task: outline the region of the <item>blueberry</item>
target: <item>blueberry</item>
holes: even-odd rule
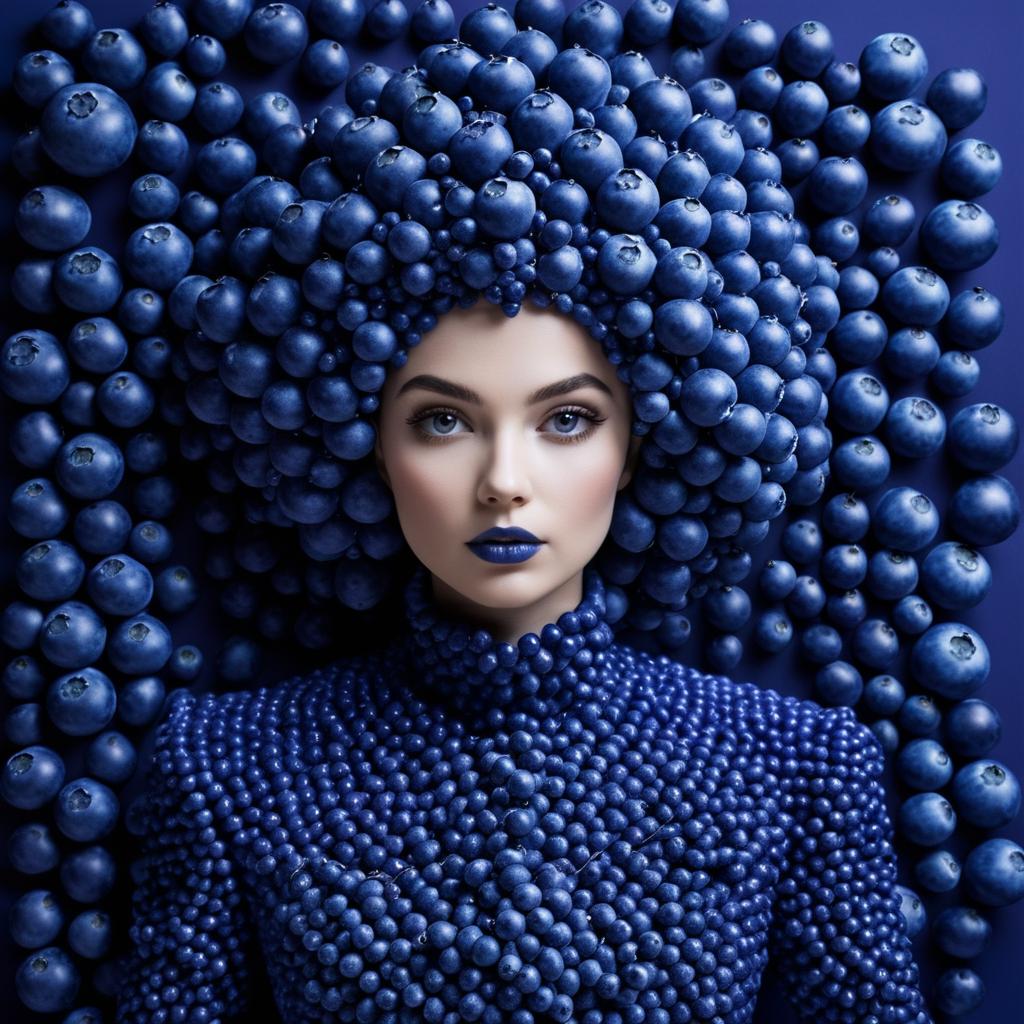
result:
[[[936,850],[929,854],[915,865],[914,874],[919,885],[931,892],[938,893],[947,892],[955,888],[959,881],[961,873],[961,866],[954,856],[947,850]]]
[[[859,67],[855,63],[832,61],[822,73],[820,77],[821,84],[833,106],[853,102],[861,88],[861,75]]]
[[[66,668],[79,669],[97,659],[102,652],[106,637],[106,630],[102,622],[92,608],[78,601],[67,601],[55,607],[43,621],[40,642],[44,655],[55,664]]]
[[[778,46],[778,39],[774,28],[767,22],[759,19],[745,18],[728,33],[723,44],[723,53],[732,65],[742,70],[746,70],[770,63],[774,57]]]
[[[194,118],[205,131],[211,135],[223,135],[233,130],[240,120],[244,110],[244,102],[239,91],[227,83],[218,81],[205,84],[198,89],[193,111]]]
[[[0,386],[9,397],[19,402],[35,405],[48,405],[56,401],[67,388],[70,380],[70,371],[64,351],[55,337],[46,331],[33,329],[12,335],[4,342],[0,355]]]
[[[744,75],[740,83],[738,96],[740,104],[755,111],[768,113],[776,104],[785,84],[782,77],[775,68],[768,66],[752,68]]]
[[[74,82],[74,71],[70,63],[58,53],[48,50],[40,50],[26,54],[15,64],[13,80],[14,89],[20,98],[28,105],[36,108],[43,106],[55,92]]]
[[[141,285],[162,291],[169,291],[187,274],[193,258],[193,245],[187,236],[173,224],[157,222],[146,225],[133,232],[125,244],[124,259],[125,268]]]
[[[141,726],[149,724],[160,714],[165,698],[165,685],[158,676],[145,676],[131,680],[122,687],[119,692],[117,713],[121,721],[130,726]]]
[[[886,492],[879,501],[872,520],[872,529],[876,537],[886,546],[904,551],[917,551],[928,545],[938,531],[939,523],[939,514],[933,502],[924,494],[910,487],[897,487]]]
[[[47,41],[59,49],[78,50],[96,29],[92,14],[88,7],[76,0],[59,0],[41,19],[40,28]]]
[[[109,678],[97,669],[88,667],[57,678],[48,689],[46,699],[47,710],[51,721],[65,734],[76,736],[92,735],[103,729],[113,718],[117,702],[116,692]]]
[[[913,789],[922,790],[940,790],[953,776],[953,763],[949,755],[937,740],[926,738],[913,739],[903,747],[896,760],[896,770],[901,780]]]
[[[819,699],[828,706],[854,706],[860,698],[863,688],[863,681],[861,675],[853,665],[840,660],[835,660],[824,666],[816,674],[814,686]]]
[[[21,963],[15,977],[15,988],[20,999],[29,1009],[38,1012],[49,1013],[66,1011],[72,1006],[80,985],[80,975],[74,963],[64,950],[54,946],[48,946],[32,953]]]
[[[996,475],[983,475],[971,479],[962,484],[953,495],[948,511],[948,523],[957,534],[971,544],[982,546],[998,543],[1006,539],[1015,531],[1020,520],[1020,501],[1011,483],[1003,477]]]
[[[906,922],[908,936],[912,938],[922,931],[926,923],[926,913],[924,904],[918,896],[911,890],[900,884],[894,887],[901,899],[900,911]]]
[[[447,0],[421,0],[411,16],[410,25],[413,35],[423,43],[437,43],[456,36],[454,11]],[[310,18],[314,19],[314,3],[310,8]],[[326,6],[321,2],[320,7]]]
[[[731,121],[737,110],[737,100],[731,86],[720,78],[706,78],[696,82],[687,89],[694,110],[709,113],[726,122]]]
[[[881,163],[893,170],[905,172],[918,172],[939,164],[945,149],[947,140],[946,131],[938,116],[930,109],[911,100],[898,100],[881,109],[873,118],[871,137],[872,151]]]
[[[899,824],[903,833],[910,841],[922,846],[935,846],[947,840],[955,829],[957,817],[952,805],[940,794],[935,792],[927,792],[913,795],[903,803],[899,812]]]
[[[987,678],[990,665],[988,649],[979,635],[967,626],[953,622],[933,626],[916,641],[911,653],[911,672],[921,684],[941,696],[956,700],[963,699],[975,691]]]
[[[71,921],[68,931],[68,942],[73,952],[88,959],[94,960],[104,957],[109,950],[113,936],[111,920],[108,914],[95,910],[87,910],[79,914]]]
[[[88,777],[81,777],[66,784],[57,796],[54,814],[58,829],[69,838],[82,842],[92,842],[108,834],[116,824],[119,807],[117,798],[111,789],[103,783]]]
[[[973,697],[969,700],[960,700],[945,715],[945,726],[949,744],[954,752],[966,758],[980,758],[985,756],[999,740],[1002,730],[998,712],[986,701]]]
[[[68,521],[68,511],[49,480],[45,478],[34,478],[25,482],[12,493],[8,510],[8,521],[20,536],[30,539],[43,539],[57,535]]]
[[[86,74],[96,81],[117,90],[128,90],[138,85],[145,75],[147,63],[144,49],[132,33],[122,28],[111,28],[97,31],[83,48],[80,58]]]
[[[932,333],[922,328],[910,327],[894,332],[888,340],[882,355],[886,368],[896,376],[907,379],[912,379],[927,375],[935,368],[940,359],[939,345]]]
[[[53,286],[53,274],[55,262],[49,259],[29,259],[21,262],[15,267],[11,285],[11,291],[16,302],[23,308],[34,314],[52,314],[57,312],[58,306]]]
[[[839,633],[832,627],[821,623],[817,623],[807,628],[801,638],[801,653],[804,658],[813,663],[822,665],[832,662],[839,657],[842,650],[842,639]]]
[[[837,379],[830,397],[832,414],[838,423],[848,430],[864,432],[872,430],[882,422],[889,407],[889,396],[884,386],[875,376],[859,371],[853,371]]]
[[[907,697],[900,709],[898,719],[900,728],[914,736],[926,736],[936,731],[942,719],[942,714],[937,704],[931,697],[924,693],[917,693],[912,696]]]
[[[1021,786],[1011,770],[999,761],[984,759],[968,763],[957,772],[952,784],[952,796],[960,817],[979,828],[994,829],[1007,824],[1015,818],[1021,806]]]
[[[772,111],[773,122],[780,134],[789,137],[805,137],[813,134],[822,126],[828,113],[829,106],[828,99],[823,90],[814,82],[798,80],[785,85]]]
[[[938,545],[930,551],[922,566],[922,581],[928,594],[937,605],[949,610],[960,610],[975,606],[985,597],[991,587],[992,577],[988,562],[979,552],[955,542],[946,542]]]
[[[916,594],[907,594],[897,601],[891,612],[891,619],[896,628],[907,635],[920,635],[933,624],[933,614],[929,605]]]
[[[830,30],[820,21],[808,20],[795,26],[788,31],[782,42],[781,55],[790,68],[798,74],[808,79],[817,77],[828,67],[834,56],[834,42]]]
[[[150,48],[162,56],[169,58],[176,56],[184,47],[188,39],[188,26],[184,13],[176,3],[161,0],[150,9],[142,18],[139,28],[141,36]]]
[[[176,63],[168,61],[154,66],[147,74],[143,83],[143,99],[150,114],[154,117],[165,121],[176,122],[184,120],[192,110],[197,94],[197,89],[188,77]]]
[[[64,779],[65,767],[59,755],[48,747],[32,745],[9,756],[0,777],[0,792],[8,803],[20,809],[36,809],[45,805],[58,793]]]
[[[885,33],[874,38],[863,50],[860,56],[859,65],[863,83],[868,92],[882,100],[897,100],[912,95],[928,73],[928,62],[921,44],[912,36],[900,33]]]
[[[131,532],[131,518],[122,505],[115,501],[105,500],[88,505],[76,514],[74,526],[75,541],[82,549],[94,554],[103,555],[110,554],[122,548]]]
[[[978,72],[972,69],[950,68],[940,73],[930,85],[927,95],[927,103],[942,119],[948,131],[952,133],[966,127],[979,117],[985,108],[987,97],[987,86]]]
[[[984,842],[969,852],[964,865],[964,873],[967,890],[971,897],[988,906],[1004,906],[1018,901],[1024,894],[1024,874],[1021,870],[1021,863],[1024,858],[1024,850],[1008,838],[997,837]]]
[[[136,140],[137,124],[129,106],[116,92],[104,85],[93,82],[66,85],[50,98],[41,116],[40,127],[42,146],[51,159],[65,170],[82,177],[99,177],[122,165],[131,153]]]
[[[687,124],[679,144],[693,150],[700,154],[711,174],[723,173],[734,175],[742,163],[745,153],[745,148],[742,139],[734,127],[710,115],[702,114]]]
[[[813,232],[813,245],[823,258],[827,258],[836,263],[844,262],[850,258],[859,246],[859,233],[855,224],[847,218],[839,216],[831,218],[817,225]],[[829,286],[833,288],[838,286],[838,279],[835,284]],[[835,303],[838,319],[838,302]]]
[[[65,916],[56,897],[48,890],[38,889],[27,892],[15,901],[10,910],[9,924],[11,937],[17,944],[29,949],[35,949],[48,944],[55,940],[65,925]]]
[[[226,62],[226,55],[224,47],[220,40],[207,34],[200,35],[192,35],[185,46],[184,61],[193,77],[204,79],[212,78],[223,70]]]
[[[975,138],[967,138],[958,141],[947,149],[941,164],[941,173],[944,184],[955,195],[970,199],[988,193],[998,182],[1002,173],[1002,161],[998,150],[990,144]]]
[[[998,248],[999,236],[995,221],[987,211],[977,203],[949,200],[934,207],[920,227],[920,237],[922,244],[937,265],[943,268],[960,271],[974,269],[987,261]]]
[[[93,499],[105,497],[113,491],[121,480],[124,470],[123,456],[115,444],[105,437],[91,433],[83,433],[65,443],[58,454],[56,473],[59,484],[71,495],[80,499]]]
[[[955,461],[966,468],[982,472],[992,472],[999,469],[1011,460],[1016,452],[1019,440],[1019,432],[1015,419],[1008,411],[993,403],[981,403],[962,408],[953,418],[949,425],[948,438],[948,451]]]
[[[904,397],[893,403],[885,416],[885,435],[891,450],[907,458],[924,458],[937,452],[942,446],[946,432],[945,418],[940,409],[927,399],[916,397]]]
[[[906,267],[899,270],[886,280],[882,288],[882,302],[890,313],[905,324],[915,326],[931,326],[940,321],[947,311],[949,304],[949,291],[944,280],[935,272],[925,267]]]
[[[21,588],[28,596],[43,602],[54,602],[68,599],[74,595],[84,578],[85,567],[74,546],[52,538],[32,546],[23,553],[16,566],[16,577]]]
[[[152,170],[168,175],[173,174],[181,168],[189,154],[188,140],[180,127],[172,123],[155,120],[151,120],[144,123],[138,132],[138,139],[135,151],[142,164]]]
[[[223,40],[232,38],[241,32],[253,7],[253,0],[198,0],[193,6],[193,14],[202,28]],[[314,0],[313,7],[317,6],[316,0]]]
[[[941,393],[953,397],[965,396],[975,387],[980,377],[980,365],[970,352],[958,351],[947,351],[940,356],[930,375],[930,381]]]
[[[244,28],[244,39],[250,54],[257,59],[271,65],[280,65],[299,56],[305,47],[308,39],[308,31],[304,16],[296,7],[287,3],[269,3],[254,9],[246,20]]]
[[[128,199],[129,208],[134,215],[144,220],[153,220],[170,219],[177,211],[180,197],[178,187],[164,175],[148,174],[139,177],[133,182]]]
[[[858,367],[876,360],[887,346],[888,332],[884,320],[876,313],[865,310],[847,313],[840,319],[831,334],[829,341],[834,354],[848,363]]]
[[[321,39],[308,46],[302,57],[302,71],[309,82],[323,89],[333,89],[345,81],[349,72],[349,58],[342,44],[333,39]]]
[[[237,138],[226,136],[202,146],[196,156],[195,167],[198,178],[205,189],[217,196],[225,196],[238,190],[251,179],[257,164],[256,154],[248,144]]]
[[[791,642],[793,635],[793,628],[792,623],[781,608],[770,608],[761,614],[755,624],[753,637],[756,644],[763,650],[769,653],[777,653],[784,649]]]

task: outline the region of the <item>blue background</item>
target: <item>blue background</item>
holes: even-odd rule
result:
[[[989,85],[988,107],[980,119],[962,133],[994,143],[1002,154],[1005,175],[993,192],[979,200],[998,220],[1001,248],[985,267],[949,280],[952,292],[980,283],[1000,297],[1006,309],[1006,328],[996,344],[981,352],[982,380],[969,397],[944,405],[948,417],[960,406],[981,401],[997,402],[1022,418],[1020,334],[1024,320],[1024,282],[1021,235],[1024,224],[1024,145],[1020,126],[1024,121],[1024,85],[1020,60],[1024,51],[1024,4],[1019,0],[868,0],[840,3],[819,0],[748,0],[732,3],[730,27],[746,16],[770,20],[781,38],[791,26],[809,17],[825,21],[836,40],[837,59],[856,61],[863,46],[876,35],[890,30],[910,33],[923,44],[931,67],[919,96],[936,73],[949,66],[975,67]],[[992,592],[980,607],[959,616],[980,629],[992,653],[992,675],[977,695],[998,707],[1004,722],[1004,737],[991,753],[1024,779],[1024,705],[1019,692],[1024,652],[1024,533],[1023,529],[1003,545],[985,552],[996,574]],[[972,1024],[1019,1020],[1024,987],[1020,950],[1024,947],[1024,909],[1019,906],[991,913],[995,931],[989,950],[972,962],[989,991],[980,1011],[959,1019]],[[0,150],[6,161],[12,139],[31,125],[31,117],[9,87],[12,65],[20,54],[42,45],[32,28],[53,0],[22,0],[4,4],[0,48],[0,87],[5,113],[0,129]],[[88,240],[118,255],[125,232],[125,191],[133,175],[127,167],[97,183],[77,185],[93,204],[94,226]],[[768,659],[748,654],[734,675],[793,694],[810,695],[810,676],[791,654]],[[271,74],[249,65],[239,70],[232,56],[226,76],[247,96],[273,85],[288,90],[308,117],[326,100],[296,88],[291,70]],[[228,629],[208,600],[172,624],[176,643],[198,643],[210,658]],[[41,1019],[25,1011],[13,993],[13,974],[26,952],[10,944],[5,927],[0,926],[0,987],[10,1022]],[[925,489],[944,509],[952,477],[941,458],[907,472],[899,470],[889,483],[911,483]],[[134,27],[151,4],[146,0],[92,0],[97,27]],[[938,197],[934,174],[912,184],[896,178],[874,183],[868,199],[895,190],[912,197],[920,220]],[[4,314],[4,335],[34,324],[32,318],[12,305],[7,282],[17,245],[6,245],[0,260],[0,300]],[[363,56],[399,69],[413,62],[414,52],[404,41],[371,51],[361,43],[346,44],[355,69]],[[26,545],[4,525],[1,562],[5,602],[15,598],[11,564]],[[769,976],[762,992],[756,1019],[761,1022],[795,1020],[792,1011],[777,999]],[[286,650],[268,659],[259,681],[265,683],[300,669],[308,660]],[[0,921],[25,884],[4,860],[0,864]],[[175,559],[200,569],[195,531],[182,519]],[[943,962],[929,948],[926,929],[914,942],[925,979],[925,993]],[[0,510],[5,516],[10,490],[27,475],[5,455],[0,471]],[[0,189],[0,222],[10,229],[12,207],[26,187],[13,179]],[[1024,492],[1024,460],[1019,456],[1002,473]],[[782,523],[777,523],[768,542],[755,556],[755,571],[772,552]],[[1024,820],[1020,817],[1001,833],[1024,845]],[[668,47],[659,47],[651,56],[656,70],[667,70]],[[910,879],[911,852],[901,845],[901,881]],[[451,0],[458,19],[479,3]],[[914,238],[901,251],[904,263],[916,261]],[[708,74],[714,73],[718,43],[708,48]],[[681,659],[699,662],[699,648],[694,643]],[[922,390],[916,385],[893,390],[893,398]],[[609,0],[624,13],[629,0]],[[894,813],[899,801],[893,789],[889,810]],[[933,913],[946,903],[930,898]],[[10,820],[10,809],[2,808],[0,818]],[[304,10],[307,0],[294,0]]]

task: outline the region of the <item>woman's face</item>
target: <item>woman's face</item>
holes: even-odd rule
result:
[[[437,602],[509,642],[539,629],[582,599],[582,572],[608,535],[616,493],[628,484],[641,439],[631,434],[632,410],[628,387],[619,380],[599,344],[569,317],[527,304],[511,319],[492,303],[481,301],[468,309],[455,308],[412,350],[404,367],[391,371],[381,394],[376,451],[378,468],[392,491],[401,528],[413,553],[431,573]],[[484,547],[472,543],[484,530],[515,527],[530,532],[539,543]]]

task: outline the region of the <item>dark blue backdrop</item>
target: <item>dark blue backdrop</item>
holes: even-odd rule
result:
[[[989,84],[988,106],[980,120],[964,132],[997,145],[1005,162],[1004,180],[981,201],[998,221],[1002,243],[989,265],[950,281],[951,291],[980,283],[999,296],[1005,305],[1007,325],[999,341],[979,354],[983,373],[975,392],[948,410],[978,401],[993,401],[1022,416],[1021,376],[1024,371],[1018,340],[1024,320],[1024,283],[1021,236],[1024,225],[1024,144],[1019,126],[1024,120],[1024,88],[1021,65],[1024,37],[1024,4],[1019,0],[859,0],[843,4],[821,0],[733,0],[731,25],[748,16],[770,20],[780,35],[806,17],[826,21],[835,38],[838,59],[856,60],[864,44],[885,30],[911,33],[923,44],[930,62],[929,78],[949,66],[975,67]],[[1004,720],[1004,737],[992,753],[1024,778],[1024,704],[1019,695],[1020,666],[1024,663],[1024,529],[1000,547],[986,551],[996,575],[991,594],[982,605],[961,618],[981,630],[992,652],[992,675],[978,695],[997,706]],[[989,991],[981,1010],[961,1020],[971,1024],[1018,1020],[1024,991],[1019,950],[1024,946],[1024,911],[1020,906],[993,913],[994,935],[990,948],[973,962]],[[9,87],[12,65],[20,54],[41,44],[32,27],[54,0],[22,0],[3,5],[3,29],[0,33],[0,87],[4,104],[0,150],[6,159],[14,136],[31,125]],[[126,167],[86,190],[94,211],[94,227],[89,240],[119,255],[125,190],[132,177]],[[768,659],[748,654],[735,675],[790,693],[809,695],[811,678],[792,656]],[[176,642],[196,642],[211,656],[224,629],[203,605],[172,624]],[[0,986],[10,1021],[38,1019],[24,1011],[13,992],[13,971],[26,952],[10,945],[5,926],[0,928]],[[134,27],[150,5],[149,0],[90,0],[98,27]],[[928,466],[895,476],[893,482],[920,485],[943,506],[950,491],[945,464],[931,459]],[[32,318],[11,305],[7,280],[15,252],[7,245],[0,261],[0,299],[5,316],[4,335],[32,324]],[[895,189],[911,196],[921,217],[937,197],[933,179],[910,184],[892,181],[874,186],[869,198]],[[25,545],[4,525],[0,549],[6,602],[14,597],[10,566]],[[25,884],[4,861],[0,867],[0,921]],[[758,1022],[794,1020],[767,983],[757,1012]],[[403,42],[373,52],[373,60],[398,68],[412,63],[414,51]],[[0,510],[5,513],[10,490],[25,474],[4,454],[0,468]],[[296,670],[294,654],[287,651],[269,659],[259,680],[265,683]],[[271,75],[272,84],[289,90],[308,115],[316,111],[317,98],[294,90],[290,73]],[[914,944],[928,984],[942,964],[928,949],[927,931]],[[0,221],[10,229],[12,205],[24,189],[15,181],[0,191]],[[231,68],[227,76],[249,96],[266,77],[250,68],[240,73]],[[1019,456],[1002,472],[1024,491],[1024,460]],[[198,556],[186,541],[173,556],[198,568]],[[1002,833],[1024,844],[1024,821],[1021,817]],[[480,4],[471,0],[451,0],[458,18]],[[779,523],[755,562],[756,568],[771,554]],[[907,881],[912,860],[909,850],[901,855],[901,880]],[[903,250],[904,263],[915,259],[913,239]],[[352,66],[366,50],[351,44]],[[709,48],[709,67],[714,67],[717,44]],[[893,397],[916,392],[913,387],[894,390]],[[609,0],[625,12],[630,0]],[[894,813],[898,802],[892,795],[889,808]],[[303,9],[307,0],[292,0]]]

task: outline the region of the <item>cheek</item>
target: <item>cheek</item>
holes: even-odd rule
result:
[[[430,509],[434,515],[445,506],[444,496],[451,490],[450,473],[446,473],[443,465],[432,466],[430,460],[414,454],[407,457],[387,461],[396,505],[400,513],[408,511],[410,515]]]
[[[552,480],[558,499],[555,504],[573,513],[571,520],[577,527],[593,522],[595,526],[606,526],[606,520],[610,519],[625,458],[624,452],[620,456],[618,446],[610,441],[580,447],[590,449],[563,460]]]

